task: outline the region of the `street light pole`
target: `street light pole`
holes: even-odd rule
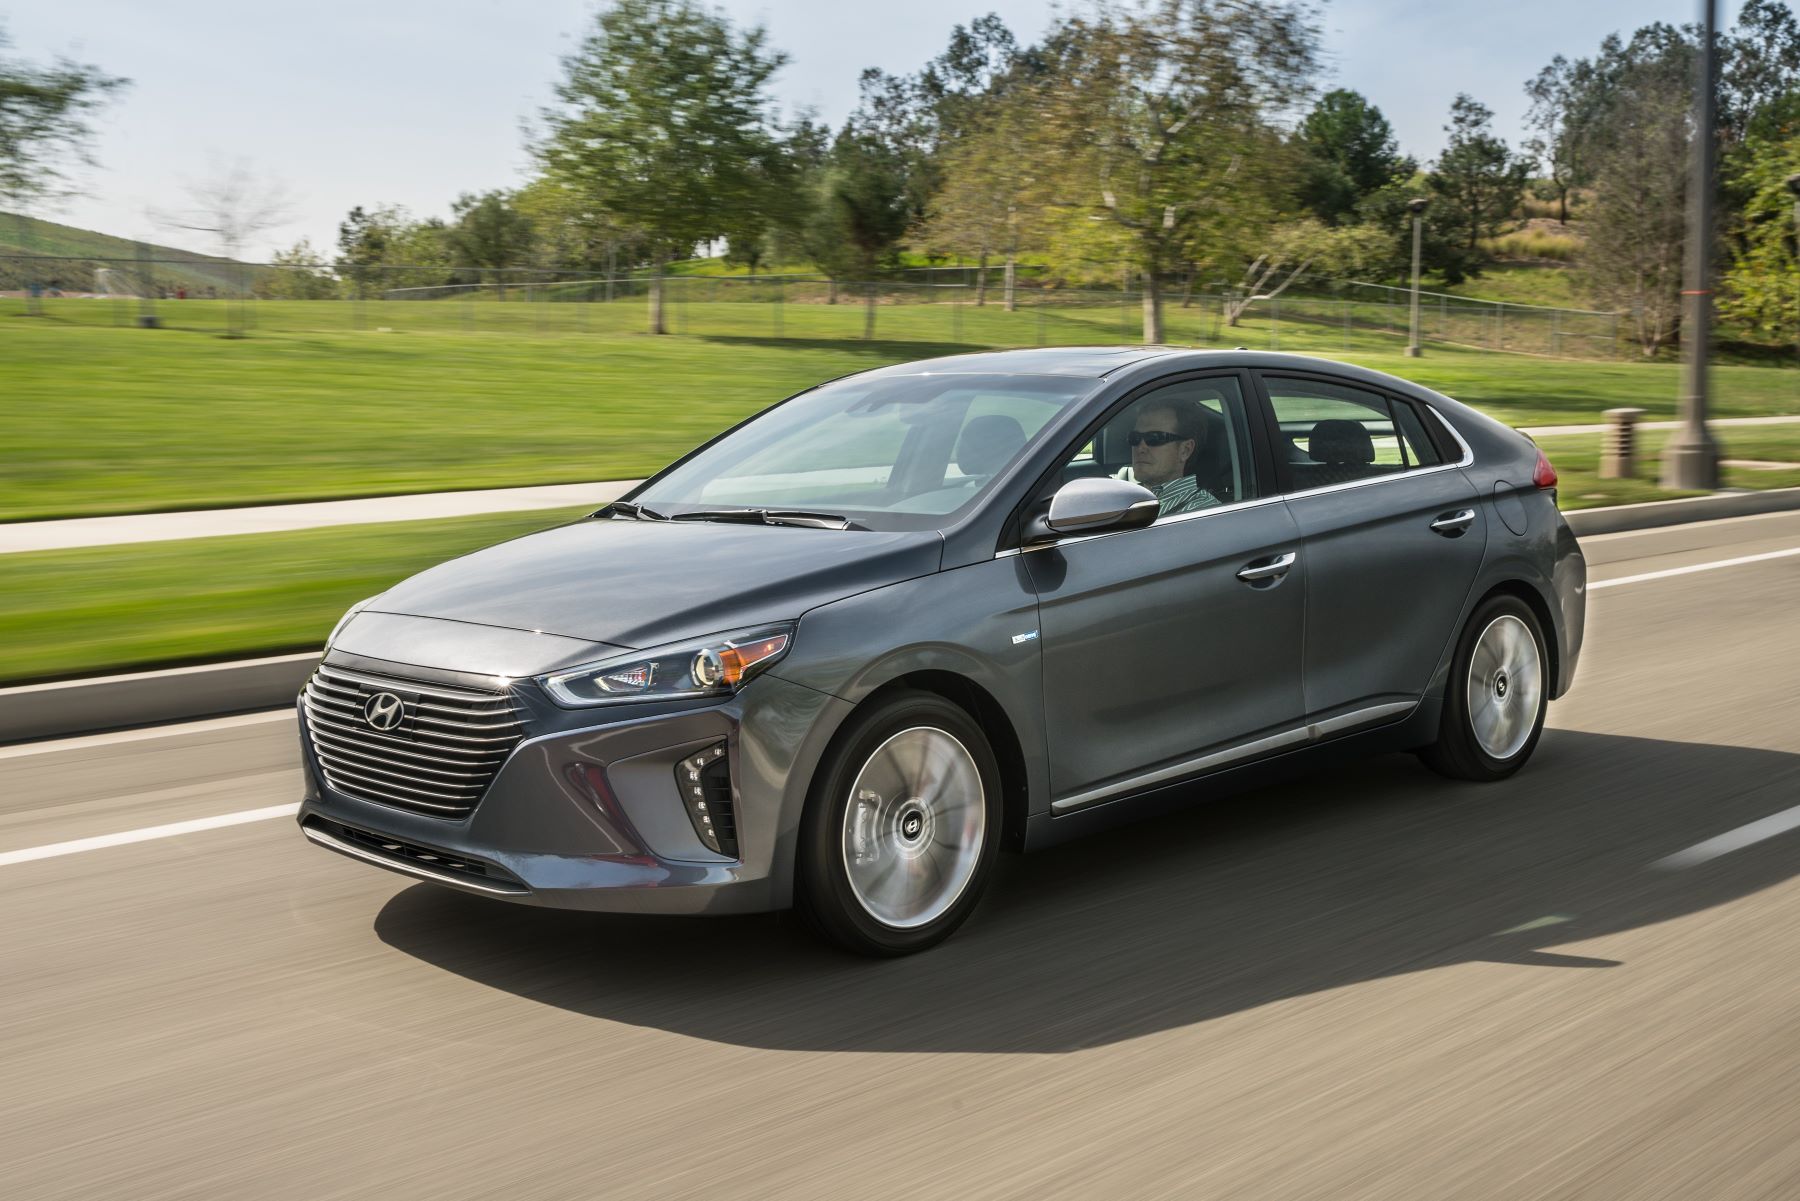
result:
[[[1420,357],[1420,289],[1422,234],[1422,214],[1428,202],[1426,198],[1414,198],[1408,202],[1407,207],[1413,218],[1413,234],[1410,315],[1410,341],[1405,353],[1410,357]]]
[[[1688,223],[1683,295],[1681,426],[1664,450],[1660,483],[1667,489],[1712,490],[1719,486],[1718,449],[1707,426],[1708,394],[1708,364],[1712,311],[1711,270],[1715,166],[1717,53],[1716,46],[1717,0],[1702,0],[1702,42],[1695,68],[1694,143],[1691,157],[1687,207]]]

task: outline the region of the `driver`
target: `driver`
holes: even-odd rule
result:
[[[1159,500],[1158,516],[1186,512],[1219,505],[1218,499],[1200,485],[1190,470],[1203,430],[1200,402],[1190,397],[1154,398],[1137,412],[1133,429],[1128,436],[1133,462],[1118,475],[1149,488]]]

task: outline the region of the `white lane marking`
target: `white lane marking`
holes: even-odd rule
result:
[[[294,815],[299,809],[298,802],[185,821],[0,853],[0,866],[4,866],[192,833]]]
[[[71,751],[271,723],[295,718],[296,710],[291,706],[280,709],[95,735],[87,735],[0,748],[0,760],[67,751]]]
[[[1726,568],[1746,564],[1800,555],[1800,546],[1765,553],[1644,573],[1602,581],[1590,581],[1587,586],[1590,591],[1677,576]]]
[[[1654,862],[1650,867],[1668,870],[1675,870],[1692,867],[1800,827],[1800,806],[1796,806],[1729,831]]]

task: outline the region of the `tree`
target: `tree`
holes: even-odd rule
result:
[[[529,259],[533,248],[534,232],[531,221],[513,205],[513,196],[503,191],[492,191],[479,195],[465,193],[454,202],[452,208],[453,223],[443,229],[442,241],[457,266],[487,269],[497,272],[499,298],[504,300],[506,293],[506,269],[524,265]]]
[[[634,232],[618,223],[616,218],[593,205],[578,191],[548,176],[539,176],[517,192],[513,205],[531,222],[534,240],[532,256],[537,263],[564,269],[579,269],[604,272],[603,299],[612,301],[616,276],[622,264],[628,269],[638,265],[643,259],[641,240]]]
[[[1384,114],[1357,92],[1339,88],[1325,95],[1305,118],[1294,140],[1303,160],[1299,201],[1326,224],[1337,225],[1353,218],[1358,204],[1370,194],[1397,179],[1412,175],[1415,164],[1399,155],[1397,141]]]
[[[766,85],[786,57],[767,48],[762,28],[736,33],[725,18],[685,0],[619,0],[601,13],[576,52],[563,60],[564,75],[555,88],[561,107],[543,112],[547,133],[534,149],[547,175],[577,192],[590,207],[642,235],[656,267],[650,297],[649,331],[665,333],[662,276],[668,260],[725,233],[732,212],[758,199],[754,167],[770,140]]]
[[[910,221],[904,161],[891,145],[859,129],[849,121],[834,140],[821,169],[814,174],[811,210],[805,223],[804,242],[812,262],[832,279],[833,303],[838,283],[847,275],[867,282],[883,267],[891,266]],[[864,336],[872,338],[875,324],[875,296],[872,288],[867,291]]]
[[[286,189],[278,182],[259,178],[248,160],[240,159],[228,164],[218,164],[210,177],[188,183],[184,188],[190,205],[183,210],[151,212],[152,219],[171,229],[210,235],[222,256],[233,261],[238,277],[239,304],[228,308],[228,337],[244,335],[248,316],[244,303],[249,293],[242,256],[249,244],[262,234],[287,223],[291,220]]]
[[[1730,33],[1720,39],[1720,125],[1728,146],[1742,142],[1749,134],[1757,115],[1800,88],[1800,23],[1788,5],[1771,0],[1746,0]]]
[[[1428,183],[1423,175],[1409,180],[1397,181],[1364,198],[1358,208],[1358,216],[1363,226],[1380,231],[1384,240],[1385,252],[1367,266],[1371,274],[1385,279],[1407,279],[1410,274],[1412,259],[1412,217],[1408,208],[1409,202],[1428,192]],[[1448,286],[1461,282],[1479,266],[1479,256],[1470,251],[1439,222],[1433,206],[1428,206],[1423,219],[1420,256],[1422,271],[1437,273]]]
[[[989,13],[966,25],[954,25],[946,49],[913,76],[897,76],[875,69],[865,69],[860,79],[860,101],[851,121],[862,134],[881,142],[901,165],[911,220],[924,221],[932,198],[943,185],[947,155],[960,141],[986,123],[991,104],[1041,72],[1042,64],[1033,50],[1022,48],[999,16]]]
[[[359,205],[352,209],[338,228],[338,256],[335,264],[338,274],[351,280],[357,298],[367,297],[370,279],[380,279],[384,268],[390,264],[391,249],[401,243],[409,221],[404,209],[390,205],[367,210]]]
[[[1305,6],[1252,0],[1172,0],[1143,8],[1109,6],[1063,23],[1043,49],[1050,71],[1042,122],[1061,154],[1063,218],[1108,223],[1123,234],[1127,263],[1143,279],[1143,330],[1146,343],[1163,340],[1161,276],[1186,258],[1194,229],[1211,213],[1230,207],[1269,209],[1271,198],[1238,186],[1235,177],[1248,156],[1265,148],[1274,117],[1306,96],[1317,57],[1317,33]]]
[[[1515,156],[1504,142],[1491,132],[1492,111],[1466,94],[1460,94],[1453,100],[1448,143],[1428,179],[1428,187],[1439,198],[1432,211],[1438,225],[1458,240],[1473,259],[1482,238],[1494,236],[1518,208],[1534,163],[1526,156]]]
[[[724,234],[727,240],[726,262],[735,265],[743,265],[752,277],[768,254],[776,231],[799,220],[804,206],[799,191],[801,176],[800,164],[790,155],[787,143],[772,138],[768,140],[750,162],[748,176],[749,192],[747,201],[727,216]]]
[[[270,297],[294,300],[314,300],[334,298],[337,294],[337,282],[330,273],[329,266],[314,249],[308,239],[302,238],[288,249],[277,251],[269,262],[273,270],[267,275],[266,292]]]
[[[947,251],[977,259],[976,305],[985,305],[989,257],[996,254],[1004,259],[1003,302],[1007,312],[1016,309],[1016,259],[1024,248],[1040,239],[1042,147],[1036,144],[1033,93],[1020,92],[992,101],[983,123],[967,129],[944,155],[941,165],[941,182],[914,237],[920,247],[934,251]]]
[[[1243,313],[1256,301],[1274,299],[1303,276],[1313,275],[1342,280],[1365,272],[1371,264],[1379,261],[1386,251],[1386,235],[1375,227],[1364,225],[1330,227],[1311,217],[1273,228],[1266,237],[1264,250],[1248,265],[1233,295],[1224,302],[1226,325],[1237,326]]]
[[[1559,54],[1524,87],[1530,102],[1526,120],[1534,135],[1524,144],[1548,173],[1550,190],[1558,202],[1559,223],[1567,225],[1569,191],[1589,182],[1584,150],[1586,143],[1586,124],[1592,118],[1595,101],[1591,65],[1582,60],[1572,64]]]
[[[0,204],[14,213],[20,249],[30,244],[25,210],[36,200],[59,193],[67,187],[66,168],[71,161],[86,162],[93,113],[129,82],[103,74],[98,68],[59,58],[52,67],[38,67],[22,61],[0,57]],[[35,284],[30,288],[29,312],[39,312]],[[0,50],[10,43],[0,26]]]
[[[89,121],[98,108],[129,84],[127,80],[106,75],[95,67],[59,58],[53,66],[39,67],[17,60],[0,57],[0,200],[16,211],[31,200],[55,193],[67,183],[65,169],[70,160],[84,161],[92,131]],[[0,50],[11,43],[0,27]]]
[[[1720,316],[1745,323],[1764,335],[1790,341],[1800,336],[1800,261],[1795,242],[1794,197],[1785,184],[1788,176],[1800,171],[1800,137],[1788,131],[1752,132],[1733,157],[1733,189],[1748,196],[1739,216],[1733,256],[1723,274]],[[1794,95],[1785,106],[1796,120],[1788,129],[1800,129],[1800,95]]]
[[[1582,257],[1595,295],[1604,303],[1629,311],[1641,353],[1651,357],[1678,333],[1686,212],[1685,171],[1693,133],[1689,112],[1695,43],[1679,29],[1660,23],[1639,30],[1628,43],[1609,36],[1593,62],[1596,102],[1582,141],[1591,172],[1594,199],[1586,220],[1588,236]]]

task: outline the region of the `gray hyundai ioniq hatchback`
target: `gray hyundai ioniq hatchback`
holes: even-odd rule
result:
[[[812,388],[724,432],[591,517],[440,564],[351,609],[299,700],[307,786],[298,822],[314,843],[412,877],[514,902],[613,911],[703,914],[799,907],[828,938],[872,955],[918,951],[947,937],[974,908],[1000,848],[1028,850],[1314,764],[1322,752],[1411,750],[1451,778],[1499,780],[1530,759],[1550,701],[1568,690],[1584,634],[1585,560],[1557,508],[1553,468],[1528,438],[1440,394],[1377,372],[1294,355],[1143,348],[1064,348],[965,355],[874,370]]]

